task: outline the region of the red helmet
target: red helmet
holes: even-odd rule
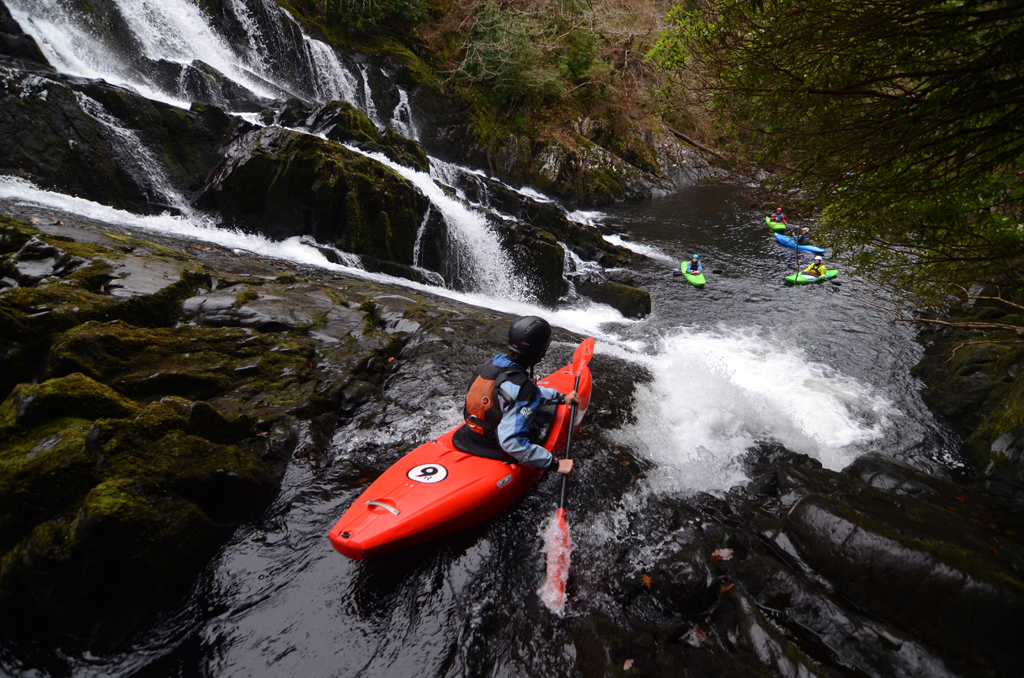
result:
[[[779,206],[776,210],[777,212],[781,212],[782,210],[781,206],[780,208]]]

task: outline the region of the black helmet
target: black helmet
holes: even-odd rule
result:
[[[548,321],[536,316],[526,316],[518,319],[511,324],[509,331],[509,347],[512,353],[511,358],[528,366],[534,365],[542,359],[546,353],[552,337],[552,331]]]

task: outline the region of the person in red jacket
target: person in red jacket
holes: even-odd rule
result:
[[[775,212],[771,217],[772,221],[787,224],[786,218],[782,211],[782,207],[778,207]]]

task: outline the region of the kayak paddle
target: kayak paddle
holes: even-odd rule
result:
[[[565,514],[568,475],[563,475],[560,498],[556,516],[550,521],[545,533],[545,544],[547,573],[544,586],[538,591],[543,601],[553,612],[560,613],[564,604],[566,583],[568,578],[571,548],[569,532]],[[580,344],[573,355],[572,370],[575,376],[574,391],[578,391],[582,371],[587,365],[594,353],[594,339],[590,337]],[[570,459],[573,430],[578,406],[573,404],[570,409],[570,423],[566,443],[564,458]]]

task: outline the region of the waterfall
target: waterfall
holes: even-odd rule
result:
[[[194,100],[211,103],[245,116],[248,121],[261,125],[256,112],[292,96],[318,102],[343,99],[359,107],[378,127],[388,126],[411,139],[418,135],[408,92],[396,85],[384,96],[373,97],[378,83],[370,77],[390,78],[384,69],[364,60],[354,63],[328,45],[307,35],[298,22],[270,0],[223,0],[216,20],[205,14],[193,0],[108,0],[99,11],[85,0],[3,0],[20,26],[38,42],[51,64],[63,73],[106,81],[135,90],[144,97],[187,108]],[[420,249],[431,219],[443,244],[443,271],[423,273],[430,281],[503,299],[522,301],[531,298],[526,282],[519,279],[495,226],[498,222],[513,223],[517,220],[487,206],[489,186],[482,173],[431,159],[430,175],[404,167],[378,154],[367,154],[401,174],[431,201],[431,209],[418,233],[415,266],[424,269]],[[92,99],[79,94],[79,105],[97,121],[115,153],[157,205],[165,205],[183,216],[204,221],[173,186],[156,153],[147,149],[137,134]],[[443,190],[430,176],[435,175],[455,188],[456,198]]]
[[[313,69],[314,83],[318,101],[338,100],[346,101],[358,107],[357,80],[340,62],[336,53],[331,47],[322,42],[304,35],[304,46]]]
[[[160,76],[162,67],[213,69],[231,83],[250,93],[256,101],[280,99],[293,96],[321,102],[336,98],[356,103],[355,78],[341,63],[331,47],[306,35],[292,17],[272,3],[260,4],[267,19],[263,27],[245,2],[232,0],[223,7],[228,19],[239,27],[240,39],[236,45],[214,27],[209,17],[190,0],[118,0],[116,16],[104,17],[104,23],[95,22],[91,13],[74,6],[74,2],[41,2],[37,0],[4,0],[21,28],[35,39],[52,65],[64,73],[103,80],[135,90],[148,98],[186,107],[196,98],[184,88],[179,75],[174,86]],[[297,59],[285,58],[274,59],[267,51],[270,44],[293,48]],[[292,33],[301,37],[301,44],[294,44]],[[115,24],[120,31],[116,36],[110,33]],[[212,99],[206,103],[222,104]]]
[[[381,154],[365,152],[355,147],[345,144],[346,148],[371,158],[386,165],[408,180],[429,199],[433,207],[439,210],[447,227],[450,256],[454,263],[455,277],[469,286],[477,292],[501,298],[523,301],[529,298],[529,294],[516,275],[511,261],[501,245],[499,238],[483,213],[448,195],[434,180],[430,175],[398,164]]]
[[[362,98],[363,105],[362,109],[364,113],[376,126],[381,127],[383,126],[380,119],[373,99],[369,82],[369,78],[365,65],[359,65],[359,68],[363,87]]]
[[[191,206],[178,190],[174,188],[163,167],[141,141],[135,132],[124,127],[122,122],[107,112],[100,103],[80,92],[75,92],[76,99],[83,111],[100,124],[120,161],[136,170],[130,174],[145,187],[150,195],[149,202],[153,204],[165,204],[184,216],[195,219],[199,218]]]
[[[412,111],[409,101],[407,92],[401,87],[396,87],[399,97],[399,102],[394,108],[391,119],[388,126],[404,136],[414,140],[419,140],[418,134],[413,120]],[[382,69],[382,75],[387,75],[385,74]]]

